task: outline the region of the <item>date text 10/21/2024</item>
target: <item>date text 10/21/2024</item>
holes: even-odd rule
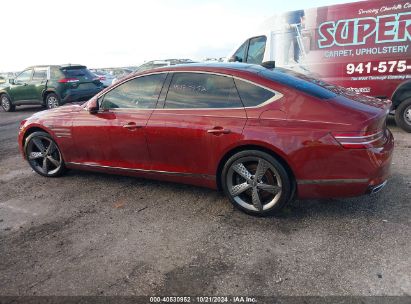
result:
[[[169,297],[163,296],[159,296],[155,297],[150,297],[149,300],[150,303],[256,303],[258,302],[255,297],[243,296],[198,296],[193,297],[189,296],[173,296]]]

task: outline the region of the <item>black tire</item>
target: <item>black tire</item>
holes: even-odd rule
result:
[[[48,177],[54,177],[61,176],[66,170],[65,163],[59,148],[57,144],[49,134],[45,132],[37,131],[39,132],[34,132],[27,137],[25,141],[24,148],[26,158],[32,169],[37,173],[43,176]]]
[[[411,133],[411,98],[407,99],[400,103],[400,104],[395,111],[395,120],[397,125],[401,128],[407,132]]]
[[[1,94],[0,96],[0,100],[1,104],[2,107],[5,112],[11,112],[15,111],[15,105],[13,105],[9,97],[5,94]]]
[[[272,156],[264,152],[256,150],[246,150],[237,153],[228,159],[223,168],[221,176],[221,183],[224,193],[235,207],[248,214],[259,216],[265,216],[277,213],[291,200],[292,193],[292,189],[290,177],[283,165]]]
[[[48,93],[46,96],[45,100],[45,104],[48,110],[49,109],[50,109],[58,107],[62,104],[61,103],[60,99],[58,95],[54,93]]]

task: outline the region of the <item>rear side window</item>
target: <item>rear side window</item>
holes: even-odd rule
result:
[[[237,79],[234,80],[236,85],[242,101],[245,107],[254,107],[259,105],[265,102],[275,96],[275,93],[271,91],[251,83]]]
[[[261,64],[263,60],[266,44],[266,40],[267,40],[266,36],[258,36],[260,37],[255,37],[250,39],[249,45],[248,49],[246,62],[252,64]]]
[[[45,69],[35,69],[34,72],[32,79],[36,81],[46,80],[47,78],[47,70]]]
[[[95,78],[95,77],[88,69],[83,67],[84,68],[63,68],[62,71],[63,72],[65,77],[68,78],[74,78],[85,77],[91,79]]]
[[[55,67],[50,67],[50,78],[54,80],[57,80],[61,78],[64,78],[64,76],[62,72],[59,68]]]
[[[236,108],[243,107],[234,84],[233,78],[224,76],[202,73],[174,73],[167,95],[165,104],[165,108],[175,109],[182,108]]]
[[[335,87],[315,78],[311,77],[307,75],[300,74],[290,70],[281,68],[276,68],[272,71],[267,69],[268,70],[258,73],[262,76],[266,78],[276,82],[287,86],[310,95],[322,99],[329,99],[334,98],[338,95],[333,92]]]
[[[102,104],[102,108],[106,109],[119,108],[153,109],[155,106],[165,79],[168,74],[164,73],[161,74],[149,75],[136,78],[122,84],[105,94]]]

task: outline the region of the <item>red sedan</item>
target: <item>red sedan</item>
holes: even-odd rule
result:
[[[363,96],[284,69],[242,64],[191,64],[152,70],[130,76],[103,91],[83,105],[68,106],[37,113],[21,123],[18,141],[23,156],[38,174],[49,177],[61,175],[66,168],[72,168],[132,175],[221,189],[235,206],[248,213],[263,215],[277,211],[293,198],[320,198],[356,196],[378,191],[385,185],[389,172],[393,148],[393,137],[385,123],[391,102]]]

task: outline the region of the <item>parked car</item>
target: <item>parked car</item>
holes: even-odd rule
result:
[[[135,71],[137,73],[156,68],[175,65],[179,64],[183,64],[196,63],[190,59],[167,59],[165,60],[155,60],[147,62],[139,66]]]
[[[133,72],[134,71],[128,68],[103,68],[101,69],[91,69],[90,71],[99,77],[100,80],[106,87],[109,86],[117,81],[122,78]]]
[[[2,108],[7,112],[14,111],[16,106],[23,105],[41,105],[49,108],[53,108],[69,102],[87,100],[103,89],[103,85],[98,78],[94,75],[84,65],[62,65],[60,66],[35,66],[27,68],[15,78],[9,79],[8,83],[0,85],[0,99]]]
[[[104,70],[113,75],[118,79],[122,78],[133,72],[133,70],[128,68],[107,68]]]
[[[99,78],[99,80],[103,83],[104,87],[107,87],[113,84],[116,80],[116,76],[113,75],[105,71],[98,69],[91,69],[90,71]]]
[[[163,68],[132,75],[101,92],[83,105],[73,105],[35,114],[21,123],[18,141],[21,152],[35,172],[46,177],[60,176],[67,168],[74,168],[132,175],[222,189],[234,206],[248,213],[262,215],[278,211],[295,196],[305,198],[347,197],[376,192],[384,186],[388,177],[393,149],[393,137],[385,123],[391,102],[363,96],[281,68],[269,69],[257,65],[212,63],[184,65]]]
[[[411,82],[409,78],[411,71],[411,32],[409,22],[411,18],[410,5],[403,1],[391,0],[375,0],[373,1],[364,1],[293,11],[271,17],[263,23],[259,30],[252,34],[228,56],[229,61],[257,64],[269,61],[275,61],[276,65],[303,72],[313,73],[325,81],[348,88],[353,91],[383,99],[388,98],[392,100],[392,111],[395,111],[395,120],[398,126],[411,133]]]

